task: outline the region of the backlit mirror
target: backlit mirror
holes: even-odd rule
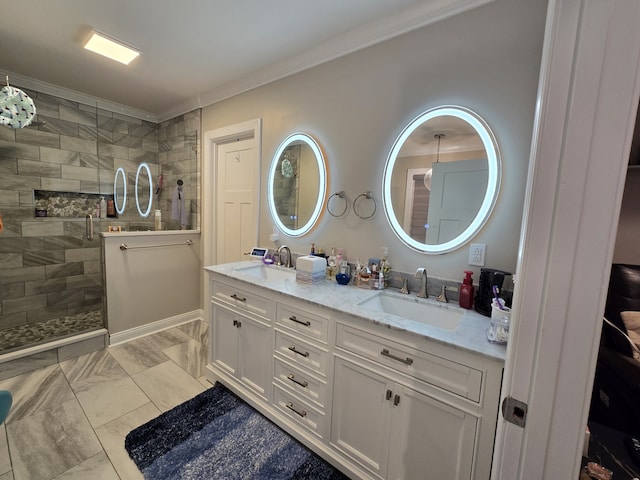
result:
[[[302,133],[296,133],[285,138],[276,151],[271,164],[268,181],[268,201],[271,214],[276,225],[281,231],[287,235],[295,237],[303,235],[312,229],[321,214],[326,195],[326,164],[319,144],[309,135]]]
[[[383,175],[383,203],[386,216],[395,234],[409,247],[422,253],[439,254],[449,252],[458,248],[473,238],[486,222],[494,206],[498,195],[501,173],[500,157],[495,139],[487,124],[475,113],[465,108],[454,106],[445,106],[432,109],[415,118],[401,133],[395,142],[386,163]]]

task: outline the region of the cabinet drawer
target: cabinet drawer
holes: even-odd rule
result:
[[[319,380],[301,369],[284,361],[275,356],[274,378],[281,383],[283,387],[294,392],[305,399],[315,403],[319,408],[324,409],[327,401],[327,385],[325,381]]]
[[[274,404],[279,411],[292,420],[301,425],[322,439],[324,439],[327,431],[325,414],[316,409],[305,402],[276,385],[274,385]]]
[[[327,318],[287,305],[281,304],[277,304],[277,311],[276,322],[301,334],[325,342],[327,341],[328,326],[328,322]]]
[[[276,345],[275,350],[281,355],[293,364],[302,366],[322,376],[326,376],[328,361],[328,352],[310,343],[294,337],[276,329]]]
[[[211,290],[212,300],[234,307],[240,310],[250,312],[260,316],[271,322],[274,317],[275,311],[275,302],[268,298],[258,295],[247,290],[223,283],[213,282]]]
[[[433,355],[385,338],[341,324],[337,324],[337,346],[419,379],[479,403],[483,372],[465,365],[440,357]]]

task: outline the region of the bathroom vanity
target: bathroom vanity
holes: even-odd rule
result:
[[[312,286],[296,281],[294,271],[251,261],[206,267],[210,278],[210,353],[207,374],[210,381],[220,381],[293,436],[353,478],[415,479],[420,478],[464,479],[489,479],[506,348],[490,343],[485,338],[490,319],[454,305],[421,300],[395,292],[366,290],[326,281]],[[413,320],[392,312],[407,311]]]

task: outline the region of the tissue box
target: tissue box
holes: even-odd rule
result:
[[[296,264],[296,270],[299,272],[313,274],[325,273],[327,264],[325,258],[321,257],[313,256],[307,255],[309,256],[302,256],[298,257]]]

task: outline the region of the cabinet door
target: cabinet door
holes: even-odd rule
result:
[[[241,315],[237,315],[238,327],[238,372],[236,376],[247,386],[266,399],[270,390],[272,371],[273,343],[270,325],[261,323]]]
[[[393,394],[391,383],[385,377],[340,358],[336,358],[335,363],[331,437],[332,444],[343,452],[383,477],[386,473],[389,442],[389,425]]]
[[[237,314],[217,305],[212,302],[211,336],[211,362],[226,372],[233,376],[237,376],[238,364],[238,339]]]
[[[392,447],[390,453],[388,479],[399,480],[430,478],[439,479],[458,480],[471,478],[477,418],[428,396],[404,387],[398,399],[394,401],[394,407],[391,419],[391,431]]]

